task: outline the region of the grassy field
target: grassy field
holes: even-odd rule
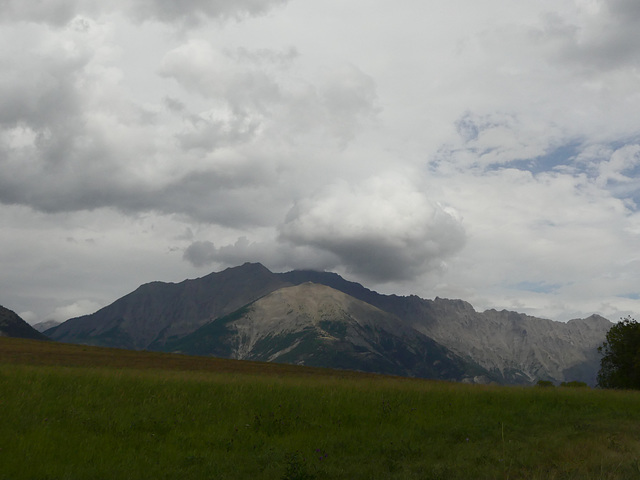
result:
[[[0,338],[0,479],[392,479],[640,479],[640,393],[568,388],[521,388],[477,386],[406,379],[278,365],[117,350]]]

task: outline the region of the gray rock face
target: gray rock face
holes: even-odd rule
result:
[[[500,375],[505,383],[526,384],[542,379],[558,382],[578,380],[594,386],[599,365],[598,347],[604,341],[606,333],[612,325],[607,319],[594,315],[586,319],[577,319],[564,323],[533,317],[515,312],[490,310],[478,313],[468,304],[461,304],[451,300],[435,299],[432,315],[412,318],[410,322],[415,329],[431,337],[461,355],[467,356],[489,370]]]
[[[582,381],[590,385],[595,385],[600,359],[597,349],[605,339],[606,334],[613,324],[602,316],[593,315],[585,319],[576,319],[565,323],[538,318],[514,312],[490,310],[479,313],[466,301],[443,299],[427,300],[412,296],[381,295],[353,282],[348,282],[335,274],[309,271],[297,271],[284,274],[288,280],[295,282],[310,280],[331,286],[395,315],[408,325],[450,349],[457,354],[478,363],[507,384],[531,384],[543,379],[559,383],[565,381]]]
[[[166,344],[167,348],[185,353],[210,354],[238,359],[281,362],[305,365],[358,370],[398,375],[475,382],[492,380],[487,372],[471,361],[466,361],[431,339],[410,328],[393,315],[324,285],[306,283],[295,286],[282,288],[269,294],[230,316],[216,320],[172,344]]]

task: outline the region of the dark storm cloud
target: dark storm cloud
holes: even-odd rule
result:
[[[33,38],[30,50],[18,56],[3,50],[1,61],[7,67],[0,80],[0,166],[2,170],[0,177],[0,202],[31,205],[44,211],[59,211],[74,207],[75,197],[85,201],[102,196],[99,192],[105,188],[104,179],[112,176],[109,166],[109,153],[102,135],[93,130],[85,116],[90,109],[88,92],[94,79],[86,72],[93,56],[83,48],[56,49],[60,44],[47,44],[47,36]],[[87,198],[86,192],[87,186],[96,192]],[[95,200],[87,203],[90,209]],[[79,186],[80,192],[74,191]]]
[[[199,267],[211,265],[216,260],[217,254],[217,250],[214,244],[209,241],[197,241],[190,244],[184,251],[183,258],[188,261],[194,266]]]
[[[636,66],[640,65],[640,30],[637,25],[640,20],[640,3],[635,0],[610,0],[603,3],[601,11],[588,17],[579,25],[572,24],[556,15],[548,15],[544,30],[535,34],[539,41],[548,45],[551,57],[571,65],[578,65],[590,72]]]
[[[55,57],[25,54],[18,56],[0,52],[3,68],[0,83],[0,125],[4,127],[13,127],[19,125],[26,125],[41,134],[45,128],[61,126],[78,114],[80,109],[80,96],[77,90],[77,83],[80,75],[89,60],[88,56],[83,54],[59,55]]]
[[[183,259],[197,267],[206,267],[216,263],[226,265],[238,265],[248,261],[262,263],[275,270],[282,271],[294,269],[305,269],[324,270],[334,268],[340,264],[340,259],[333,254],[311,247],[304,246],[300,247],[275,241],[263,241],[251,242],[243,235],[233,244],[216,247],[212,241],[194,241],[184,250]]]
[[[272,192],[275,182],[274,174],[255,165],[246,164],[243,170],[218,171],[192,172],[147,196],[148,204],[146,209],[166,213],[181,213],[197,220],[226,226],[241,227],[272,224],[277,218],[279,211]],[[134,205],[139,209],[144,205]]]
[[[457,219],[439,205],[432,202],[408,180],[391,174],[383,177],[372,178],[357,186],[338,183],[310,198],[300,201],[289,213],[281,230],[281,239],[299,247],[305,246],[335,255],[348,271],[377,282],[414,280],[427,271],[439,269],[446,258],[460,250],[465,243],[466,237],[463,227]]]
[[[274,176],[251,165],[243,172],[235,167],[228,171],[216,171],[190,172],[162,184],[157,185],[127,177],[128,173],[123,170],[114,170],[116,162],[98,161],[90,165],[83,165],[81,174],[69,174],[66,168],[54,170],[41,167],[35,173],[15,168],[12,173],[5,168],[0,178],[0,199],[1,203],[28,205],[37,210],[53,213],[110,208],[132,214],[147,211],[169,214],[182,214],[199,221],[234,227],[271,224],[278,219],[271,190]]]
[[[636,22],[640,21],[640,3],[635,0],[609,0],[608,7],[612,13],[623,21],[629,24],[636,24]]]

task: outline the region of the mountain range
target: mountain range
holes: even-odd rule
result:
[[[46,331],[47,336],[59,341],[134,349],[141,349],[350,369],[398,375],[481,383],[532,384],[539,380],[581,381],[594,385],[599,365],[598,348],[612,323],[597,315],[562,323],[504,310],[477,312],[467,301],[436,298],[430,301],[414,296],[382,295],[332,273],[303,270],[275,274],[261,264],[247,264],[178,283],[151,282],[92,314],[71,319]]]

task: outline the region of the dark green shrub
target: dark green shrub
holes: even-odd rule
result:
[[[552,381],[546,380],[539,380],[536,384],[536,386],[541,387],[554,387],[554,385]]]
[[[559,385],[562,387],[582,388],[588,387],[588,386],[585,382],[577,381],[570,381],[568,382],[563,382]]]

